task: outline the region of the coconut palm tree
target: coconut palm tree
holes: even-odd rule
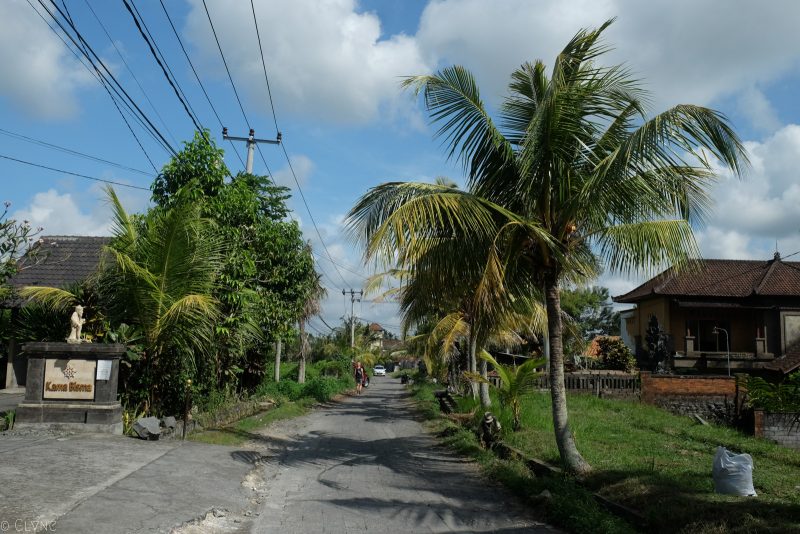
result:
[[[321,274],[316,273],[308,288],[299,320],[300,340],[300,349],[298,375],[298,383],[305,384],[306,366],[306,358],[309,348],[309,344],[307,339],[306,324],[308,320],[319,313],[321,300],[327,295],[327,291],[321,283]]]
[[[699,255],[691,224],[702,220],[711,204],[710,187],[714,180],[711,156],[738,175],[747,162],[742,144],[724,116],[712,109],[682,104],[649,118],[645,110],[646,93],[625,67],[603,67],[596,62],[608,49],[598,41],[611,20],[597,29],[579,31],[557,57],[549,77],[542,62],[526,63],[513,72],[497,125],[483,103],[474,77],[462,66],[447,67],[434,74],[407,78],[403,85],[422,94],[433,123],[441,124],[436,136],[443,137],[449,156],[463,163],[468,179],[468,192],[447,191],[429,184],[386,183],[368,192],[351,211],[351,223],[356,235],[366,244],[366,257],[407,258],[418,259],[433,239],[462,239],[469,236],[493,240],[484,270],[485,295],[504,294],[518,276],[534,280],[544,291],[548,320],[551,395],[555,435],[562,461],[569,470],[584,474],[592,469],[579,453],[569,427],[563,371],[562,327],[559,286],[568,281],[591,278],[602,266],[620,273],[654,269],[669,263],[682,268]],[[473,250],[465,243],[464,254]]]

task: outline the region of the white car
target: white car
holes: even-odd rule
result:
[[[386,376],[386,370],[384,366],[380,365],[376,365],[373,369],[373,375],[376,376]]]

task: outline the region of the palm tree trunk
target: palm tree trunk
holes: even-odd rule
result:
[[[547,277],[545,284],[545,292],[547,312],[550,350],[550,377],[553,418],[555,437],[562,461],[567,469],[578,474],[584,474],[591,471],[591,466],[586,462],[578,451],[572,434],[569,427],[564,376],[564,358],[562,340],[562,327],[560,297],[557,275],[553,274]]]
[[[306,353],[307,335],[305,331],[305,321],[301,320],[299,323],[300,337],[300,351],[298,371],[298,384],[305,384],[306,364]]]
[[[281,358],[282,346],[282,342],[279,338],[276,343],[275,363],[274,368],[274,381],[279,383],[280,379],[280,370]]]
[[[473,374],[477,372],[477,341],[471,334],[468,341],[469,345],[469,361],[468,359],[469,372]],[[470,387],[473,399],[478,399],[479,396],[478,385],[475,380],[470,380]]]
[[[486,382],[481,382],[479,385],[479,392],[480,400],[482,408],[489,408],[491,405],[491,399],[489,393],[489,384]],[[480,373],[482,377],[486,380],[488,380],[488,373],[487,362],[482,359],[480,363]]]

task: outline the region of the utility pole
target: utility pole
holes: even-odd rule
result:
[[[347,292],[344,288],[341,294],[345,295],[349,293],[351,297],[351,348],[355,346],[354,341],[354,331],[355,323],[354,310],[354,306],[355,302],[360,302],[363,295],[363,291],[355,291],[351,289]],[[355,296],[358,295],[358,297]]]
[[[254,129],[250,128],[248,137],[241,137],[229,136],[227,127],[223,127],[223,139],[230,141],[243,141],[247,143],[246,173],[253,174],[253,163],[255,147],[259,143],[263,143],[277,145],[281,143],[282,135],[278,132],[275,140],[261,139],[254,138]],[[280,368],[282,348],[282,341],[279,337],[276,342],[276,348],[274,374],[274,379],[277,383],[280,379]]]
[[[229,136],[227,127],[223,127],[223,139],[231,141],[243,141],[247,143],[247,149],[246,172],[249,174],[253,174],[253,161],[255,148],[258,143],[263,143],[277,145],[281,143],[282,137],[281,133],[278,132],[275,140],[263,139],[258,139],[254,137],[254,129],[250,128],[248,137],[241,137]]]

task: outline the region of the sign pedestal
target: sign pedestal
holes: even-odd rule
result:
[[[27,378],[25,398],[16,411],[15,428],[46,425],[55,429],[122,434],[122,408],[117,398],[119,362],[127,347],[121,344],[105,344],[41,342],[23,344],[23,352],[27,358]]]

